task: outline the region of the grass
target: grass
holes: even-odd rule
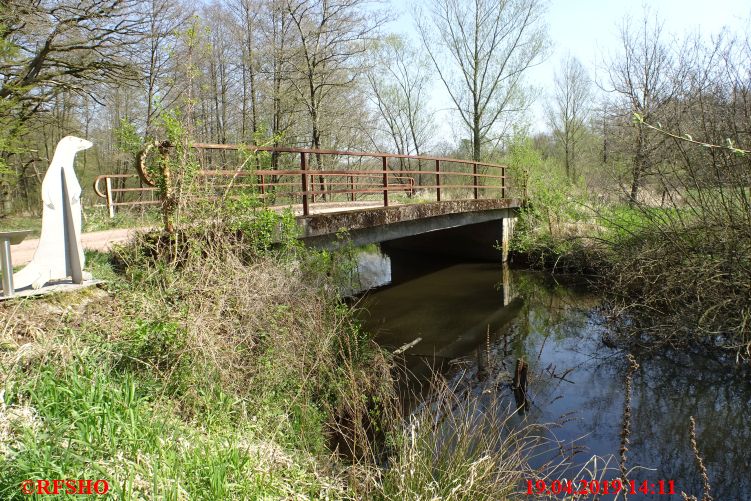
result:
[[[77,357],[63,371],[41,367],[33,380],[6,394],[6,409],[20,409],[27,401],[35,404],[31,420],[16,427],[16,441],[5,458],[0,476],[0,494],[5,500],[20,497],[17,485],[27,478],[105,478],[118,497],[155,499],[217,499],[229,497],[251,499],[265,496],[284,497],[287,486],[294,485],[315,498],[330,488],[342,488],[338,484],[325,485],[299,455],[294,456],[250,426],[233,429],[213,423],[206,429],[196,423],[187,423],[173,417],[179,413],[164,401],[154,401],[154,388],[130,375],[104,371]]]
[[[136,210],[130,211],[122,208],[117,211],[114,218],[110,218],[106,208],[102,207],[94,207],[90,208],[86,208],[83,224],[83,231],[90,232],[112,229],[127,228],[145,228],[158,226],[161,222],[161,212],[157,209],[149,208],[142,210]]]
[[[513,409],[498,400],[483,403],[475,396],[459,392],[437,381],[432,397],[411,416],[409,422],[394,439],[394,450],[389,468],[384,475],[379,496],[385,499],[411,499],[498,500],[515,499],[520,494],[520,487],[527,478],[539,478],[541,473],[527,466],[529,456],[538,444],[539,436],[535,426],[519,426]]]
[[[4,231],[12,231],[31,230],[31,237],[38,237],[41,230],[41,217],[26,216],[20,215],[15,215],[11,216],[5,216],[0,219],[0,227]]]

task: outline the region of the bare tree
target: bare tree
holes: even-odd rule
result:
[[[0,82],[0,99],[16,98],[33,108],[43,103],[57,92],[63,90],[96,98],[94,84],[133,81],[138,75],[130,61],[133,47],[143,38],[144,19],[136,11],[138,0],[73,0],[51,3],[38,0],[5,0],[0,16],[0,24],[4,25],[3,39],[14,47],[13,56],[2,60],[0,67],[3,76]]]
[[[287,0],[287,8],[299,38],[299,47],[296,55],[291,60],[298,78],[291,80],[310,119],[310,146],[320,150],[323,141],[322,112],[338,93],[355,82],[362,70],[361,56],[367,51],[368,43],[376,39],[379,28],[386,19],[368,8],[373,2],[366,0]],[[338,108],[338,113],[343,120],[348,108]],[[315,155],[316,165],[322,168],[320,155]],[[328,109],[328,115],[337,114],[336,110]],[[319,180],[323,191],[324,184],[322,175]]]
[[[294,84],[300,98],[309,115],[311,131],[310,143],[313,148],[320,148],[322,144],[322,131],[320,127],[321,112],[326,103],[337,90],[352,84],[362,71],[362,62],[359,58],[368,50],[368,43],[376,39],[378,29],[384,23],[384,18],[368,10],[369,0],[287,0],[287,7],[298,35],[300,44],[293,64],[299,77]]]
[[[144,36],[144,19],[138,12],[139,0],[61,0],[54,2],[39,0],[4,0],[0,5],[0,173],[0,182],[3,200],[9,199],[13,173],[3,168],[9,155],[22,150],[19,138],[23,136],[30,120],[47,112],[56,97],[64,93],[68,96],[86,96],[101,105],[100,92],[105,84],[116,82],[120,84],[133,83],[138,79],[138,72],[132,62],[134,48]]]
[[[242,57],[248,48],[243,43],[239,49],[232,39],[231,32],[233,20],[231,14],[223,4],[216,2],[206,7],[205,21],[209,32],[207,52],[203,61],[208,85],[202,85],[211,119],[205,122],[209,127],[209,138],[220,143],[226,143],[231,126],[232,113],[236,107],[230,104],[234,88],[235,79],[232,71],[235,67],[239,67],[243,76],[247,75],[245,69],[247,60]]]
[[[635,205],[641,187],[655,164],[664,138],[651,134],[645,127],[633,123],[633,114],[638,113],[646,122],[665,120],[665,115],[659,116],[672,102],[679,88],[680,78],[676,71],[674,58],[665,42],[664,23],[655,17],[651,18],[646,11],[640,22],[636,25],[628,18],[624,20],[620,30],[620,51],[612,57],[607,65],[607,81],[605,89],[614,95],[614,101],[608,108],[618,114],[610,119],[619,123],[622,129],[626,129],[626,137],[625,144],[631,160],[631,165],[628,195],[629,202]]]
[[[522,77],[528,69],[541,61],[547,46],[546,28],[543,22],[544,4],[541,0],[474,0],[470,2],[459,0],[436,0],[427,15],[418,10],[416,14],[416,23],[426,49],[459,115],[471,138],[473,159],[480,160],[482,146],[498,140],[503,136],[504,128],[517,113],[526,109],[527,104]]]
[[[293,41],[293,24],[286,7],[286,0],[267,0],[265,11],[265,18],[262,23],[263,29],[262,33],[264,44],[267,49],[267,63],[261,66],[261,70],[270,82],[270,90],[268,94],[271,100],[270,123],[270,132],[274,146],[278,146],[280,140],[292,126],[293,106],[290,99],[291,85],[290,77],[292,72],[291,57],[295,51],[295,45]],[[274,152],[271,157],[271,164],[273,169],[278,168],[279,154]]]
[[[261,3],[256,0],[234,0],[230,5],[237,23],[234,42],[240,49],[237,67],[241,76],[241,125],[240,136],[244,141],[252,142],[256,133],[259,129],[259,84],[258,77],[260,64],[259,43],[259,20],[261,8]]]
[[[367,73],[371,101],[375,105],[395,150],[399,154],[420,154],[425,151],[434,130],[433,114],[428,107],[428,96],[431,73],[428,64],[414,47],[409,46],[407,41],[399,37],[391,36],[378,45],[375,55],[375,63]]]
[[[564,164],[567,177],[576,178],[576,163],[578,159],[580,145],[586,132],[590,112],[591,92],[591,83],[586,71],[579,60],[569,55],[562,62],[560,70],[555,76],[552,100],[546,108],[548,123],[560,147],[563,151]]]
[[[159,110],[169,108],[172,103],[164,101],[168,95],[176,96],[170,91],[177,82],[167,77],[172,74],[174,65],[173,48],[175,44],[178,30],[182,25],[193,13],[178,0],[146,0],[144,3],[146,15],[146,38],[144,42],[145,50],[143,54],[143,71],[146,84],[146,94],[145,135],[150,135],[152,131],[152,125]]]

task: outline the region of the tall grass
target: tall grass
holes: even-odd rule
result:
[[[520,495],[522,485],[526,479],[539,478],[540,473],[529,466],[529,458],[541,439],[539,426],[520,426],[512,408],[495,399],[490,402],[483,402],[471,393],[459,392],[437,379],[431,396],[411,416],[399,432],[393,435],[392,450],[387,468],[381,480],[378,496],[384,499],[412,499],[493,500],[514,499]]]

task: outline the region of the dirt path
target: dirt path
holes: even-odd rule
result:
[[[135,232],[144,228],[131,228],[129,229],[116,229],[85,233],[81,236],[84,249],[102,251],[108,251],[113,244],[126,242]],[[379,202],[365,201],[337,203],[317,203],[310,208],[310,214],[319,214],[342,211],[358,210],[383,206]],[[11,246],[12,260],[14,267],[28,263],[32,258],[39,241],[38,239],[28,239],[17,245]],[[296,216],[302,215],[302,207],[297,205],[291,207]],[[285,207],[278,207],[279,211]]]
[[[103,251],[109,250],[112,244],[126,242],[137,229],[114,229],[95,232],[84,233],[81,238],[84,249]],[[23,241],[20,245],[11,246],[12,260],[14,267],[26,264],[31,260],[36,249],[39,241],[38,239],[31,239]]]

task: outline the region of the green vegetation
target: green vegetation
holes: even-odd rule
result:
[[[516,142],[510,149],[508,161],[513,173],[515,186],[524,186],[527,203],[520,211],[511,248],[526,257],[531,266],[557,268],[569,271],[587,271],[592,267],[591,256],[585,260],[582,255],[593,249],[583,237],[599,229],[594,212],[588,207],[587,198],[563,172],[561,168],[551,161],[544,161],[529,139],[525,138]]]
[[[19,230],[31,230],[31,236],[38,237],[41,230],[41,217],[16,215],[14,216],[7,216],[0,219],[0,225],[2,225],[2,229],[6,231]]]
[[[381,488],[383,498],[396,500],[417,499],[486,500],[515,499],[525,479],[539,477],[542,473],[528,467],[526,462],[540,437],[532,433],[531,427],[524,427],[514,422],[514,412],[501,402],[494,399],[481,403],[477,399],[445,385],[436,384],[432,404],[421,407],[412,415],[410,423],[394,440],[395,455],[389,469],[384,474]]]

